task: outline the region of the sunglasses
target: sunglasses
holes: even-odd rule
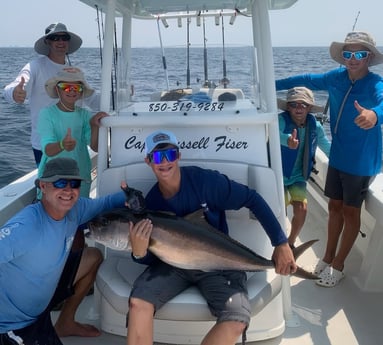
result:
[[[295,109],[299,107],[303,109],[305,109],[309,107],[309,105],[305,103],[292,102],[288,102],[288,104],[290,107]]]
[[[75,189],[76,189],[80,188],[81,184],[81,180],[75,179],[66,179],[62,178],[54,182],[52,182],[52,184],[55,188],[62,189],[66,188],[69,182],[70,188]]]
[[[71,38],[72,37],[68,34],[64,34],[60,35],[56,34],[52,34],[47,37],[48,40],[55,41],[69,41]]]
[[[78,93],[81,93],[83,90],[83,85],[81,84],[77,84],[61,82],[57,84],[57,87],[64,91],[64,92],[69,93],[72,91],[74,91]]]
[[[343,50],[342,55],[345,60],[349,60],[353,57],[357,60],[361,60],[367,58],[370,52],[368,51],[357,51],[353,52],[349,51],[344,51]]]
[[[179,154],[178,156],[179,151],[178,148],[169,148],[169,149],[154,151],[152,152],[148,155],[149,161],[155,164],[161,164],[164,158],[169,162],[173,162],[178,159]]]

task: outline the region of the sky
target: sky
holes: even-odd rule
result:
[[[370,32],[375,39],[378,46],[383,47],[383,0],[299,0],[293,6],[285,10],[270,11],[270,17],[272,42],[273,46],[328,46],[333,41],[343,41],[347,33],[355,26],[355,30],[366,31]],[[2,7],[0,14],[0,47],[16,46],[21,47],[33,47],[35,41],[43,35],[45,29],[50,23],[61,22],[67,25],[68,30],[78,34],[83,40],[83,47],[99,47],[97,16],[96,10],[77,0],[12,0]],[[225,22],[225,44],[230,45],[251,45],[251,38],[248,33],[250,22],[249,18],[239,16],[232,26]],[[138,28],[141,35],[133,37],[132,44],[136,47],[159,47],[159,38],[156,21],[148,21],[140,22],[133,21],[133,29]],[[185,22],[182,28],[178,28],[176,21],[169,21],[170,26],[166,29],[161,25],[160,29],[163,46],[186,46],[186,27]],[[206,33],[207,45],[220,45],[222,41],[222,30],[220,26],[215,26],[212,18],[206,21]],[[202,27],[197,27],[194,20],[191,25],[190,38],[191,45],[203,45],[203,34]]]

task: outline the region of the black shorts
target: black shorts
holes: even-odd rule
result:
[[[348,174],[329,166],[328,168],[324,194],[328,197],[335,200],[343,200],[344,205],[360,208],[364,200],[365,200],[369,185],[373,181],[373,177],[369,176],[360,176]]]
[[[50,311],[56,306],[63,301],[74,294],[74,286],[73,288],[74,281],[81,259],[82,254],[82,250],[78,251],[72,251],[70,252],[62,273],[58,284],[54,294],[47,308]]]
[[[27,345],[63,345],[61,341],[56,333],[51,320],[50,312],[46,310],[46,311],[42,313],[34,323],[28,326],[18,330],[8,332],[0,335],[0,345],[16,345],[20,344]]]
[[[247,277],[245,272],[239,271],[225,271],[205,272],[198,270],[186,270],[173,267],[161,262],[148,267],[135,281],[130,297],[138,298],[146,301],[154,305],[155,310],[159,310],[168,301],[192,285],[196,286],[205,299],[212,314],[217,317],[217,322],[230,321],[238,321],[249,325],[251,311],[246,284]]]

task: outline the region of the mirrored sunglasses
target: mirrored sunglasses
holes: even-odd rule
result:
[[[80,188],[81,184],[81,180],[75,179],[60,179],[58,180],[52,183],[52,184],[55,188],[62,189],[66,188],[69,182],[70,188],[75,189],[76,189]]]
[[[55,41],[69,41],[71,38],[72,37],[68,34],[53,34],[46,37],[48,40]]]
[[[154,151],[149,154],[148,157],[150,161],[151,162],[155,164],[161,164],[161,163],[165,157],[168,162],[173,162],[177,160],[179,155],[179,151],[178,148],[168,148],[170,149]]]
[[[368,51],[357,51],[353,52],[349,51],[344,51],[343,50],[342,55],[345,60],[349,60],[353,57],[357,60],[361,60],[367,58],[370,52]]]
[[[77,84],[61,82],[57,84],[57,87],[64,91],[64,92],[68,93],[72,91],[74,91],[78,93],[81,93],[83,90],[83,85],[81,84]]]
[[[288,105],[293,108],[295,109],[299,107],[300,108],[305,109],[309,107],[309,105],[305,103],[292,102],[288,102]]]

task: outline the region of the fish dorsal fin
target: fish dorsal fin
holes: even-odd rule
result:
[[[201,208],[196,211],[185,216],[183,218],[193,224],[207,228],[210,230],[212,230],[216,231],[218,230],[208,223],[205,217],[203,209]]]

